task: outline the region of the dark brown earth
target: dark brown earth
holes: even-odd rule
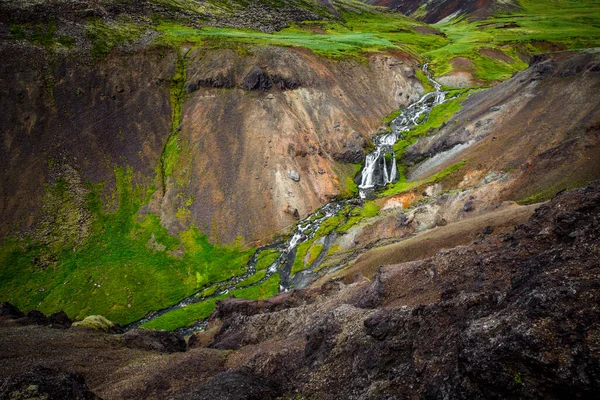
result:
[[[502,1],[500,0],[398,0],[367,0],[368,3],[389,8],[431,24],[438,22],[447,17],[452,16],[467,16],[472,19],[477,20],[485,19],[491,15],[501,12],[509,12],[521,8],[517,0]],[[425,7],[425,12],[420,11],[420,7]]]
[[[485,233],[477,243],[443,251],[428,259],[382,267],[372,281],[364,279],[348,285],[336,280],[320,288],[300,290],[262,301],[224,300],[212,316],[205,348],[199,346],[185,352],[168,355],[122,347],[120,336],[93,332],[78,328],[62,330],[36,326],[20,326],[5,315],[0,330],[0,392],[33,364],[81,373],[93,391],[104,399],[121,398],[261,399],[298,396],[310,399],[398,399],[413,398],[442,399],[548,399],[597,398],[600,390],[600,180],[580,189],[563,193],[537,209],[529,221],[499,235]]]

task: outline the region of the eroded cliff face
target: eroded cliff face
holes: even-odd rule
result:
[[[368,138],[380,125],[383,116],[415,99],[424,89],[413,75],[414,62],[404,56],[374,55],[364,60],[337,61],[320,58],[304,50],[262,47],[243,52],[183,48],[181,53],[161,48],[126,54],[112,54],[105,60],[94,62],[78,55],[48,54],[43,49],[22,44],[3,44],[1,74],[2,84],[0,129],[3,133],[0,182],[1,236],[31,231],[47,218],[47,207],[43,207],[49,187],[68,182],[66,197],[71,208],[61,220],[73,221],[87,218],[81,210],[85,201],[71,193],[85,193],[91,184],[104,184],[105,206],[115,206],[115,167],[132,167],[134,184],[155,190],[150,204],[141,210],[156,212],[172,233],[194,224],[218,242],[230,243],[239,235],[247,242],[255,243],[267,240],[345,189],[346,181],[356,170],[349,164],[361,161]],[[179,125],[176,120],[173,78],[184,79],[182,97],[183,115]],[[177,61],[186,65],[184,78]]]
[[[180,143],[182,149],[180,161],[167,183],[166,196],[159,196],[161,215],[167,226],[186,224],[186,220],[175,216],[175,212],[183,207],[189,209],[189,218],[200,226],[214,238],[228,244],[239,235],[250,241],[263,241],[275,233],[280,232],[342,192],[353,171],[342,164],[361,162],[369,135],[380,126],[382,117],[394,109],[413,101],[422,91],[421,85],[413,75],[413,65],[388,55],[373,55],[364,62],[324,60],[302,50],[279,48],[253,48],[248,55],[240,56],[231,50],[193,51],[188,55],[187,90],[190,94],[184,106]],[[183,202],[191,198],[191,204],[187,208]]]
[[[3,42],[0,46],[0,97],[2,142],[0,148],[0,237],[29,231],[42,221],[60,211],[48,212],[42,205],[49,191],[47,186],[66,185],[66,194],[54,204],[46,204],[52,209],[72,202],[70,211],[77,213],[81,211],[89,185],[85,182],[106,183],[105,193],[109,196],[115,180],[114,167],[132,167],[135,174],[134,183],[149,186],[154,181],[155,169],[171,125],[171,108],[169,100],[169,81],[173,73],[176,56],[173,52],[153,50],[131,54],[115,54],[92,66],[91,60],[75,55],[50,54],[40,48],[28,45]],[[115,205],[108,196],[107,205]]]

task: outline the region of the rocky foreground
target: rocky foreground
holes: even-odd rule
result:
[[[513,232],[495,235],[484,229],[476,243],[438,252],[433,258],[403,264],[382,266],[373,281],[362,278],[350,284],[332,280],[319,288],[300,290],[263,301],[229,300],[221,302],[206,331],[188,338],[186,353],[172,334],[132,331],[125,334],[111,334],[79,327],[60,329],[27,324],[23,316],[4,306],[0,326],[0,399],[25,398],[94,398],[257,399],[293,398],[322,399],[429,399],[524,398],[528,399],[599,398],[600,384],[600,180],[585,188],[561,194],[538,209],[527,223],[515,227]]]

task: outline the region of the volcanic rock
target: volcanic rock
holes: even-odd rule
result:
[[[83,376],[77,373],[71,372],[67,372],[38,366],[34,366],[31,370],[23,373],[10,376],[5,379],[0,385],[0,399],[28,399],[61,400],[69,399],[90,400],[99,399],[88,387]]]
[[[136,349],[149,350],[163,353],[186,352],[186,342],[182,336],[173,332],[159,331],[140,329],[134,329],[123,334],[121,338],[125,346],[131,348]]]

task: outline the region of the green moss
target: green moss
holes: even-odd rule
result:
[[[307,268],[310,264],[305,263],[305,258],[309,250],[313,244],[315,239],[313,238],[297,246],[296,250],[296,254],[293,265],[291,271],[292,275]]]
[[[360,171],[363,165],[359,164],[347,164],[336,163],[334,166],[334,171],[339,179],[340,185],[340,192],[339,197],[343,199],[352,198],[358,196],[358,187],[354,180],[355,177]]]
[[[107,332],[111,330],[115,326],[113,322],[110,321],[104,317],[100,315],[93,315],[85,318],[84,320],[72,323],[76,327],[81,327],[93,330],[97,330],[97,331],[101,330]]]
[[[391,122],[395,119],[402,113],[402,109],[398,109],[391,112],[391,113],[382,119],[382,122],[387,125],[391,124]]]
[[[272,274],[266,281],[259,285],[249,287],[235,290],[233,292],[234,297],[255,300],[259,299],[263,299],[271,297],[275,295],[279,292],[279,283],[280,279],[279,274]]]
[[[193,325],[199,320],[208,318],[216,308],[216,302],[232,296],[238,298],[243,298],[255,300],[271,297],[278,293],[279,289],[279,275],[275,274],[259,285],[235,290],[230,294],[223,295],[196,303],[168,312],[161,316],[140,326],[143,328],[156,329],[173,330]]]
[[[324,247],[321,243],[316,243],[312,246],[311,246],[308,252],[308,265],[311,265],[317,258],[321,253],[322,252]]]
[[[74,250],[70,247],[55,250],[56,258],[48,267],[41,268],[36,260],[48,251],[47,246],[33,240],[6,240],[0,248],[0,285],[1,301],[11,301],[24,310],[35,308],[48,314],[63,309],[70,317],[83,318],[89,315],[102,315],[123,325],[141,318],[151,311],[168,307],[205,286],[242,273],[254,250],[213,245],[197,228],[192,226],[178,237],[170,235],[156,215],[148,214],[139,221],[136,213],[147,198],[147,187],[132,185],[133,173],[131,169],[115,168],[116,186],[109,198],[104,197],[103,185],[91,186],[87,207],[94,216],[89,237],[83,244]],[[169,250],[176,250],[182,244],[186,250],[182,258],[172,256]]]
[[[401,179],[393,185],[387,186],[389,187],[378,195],[381,197],[386,197],[409,191],[422,185],[434,183],[459,170],[466,163],[462,161],[452,165],[440,172],[425,179],[414,181],[407,182],[403,174]]]
[[[239,283],[237,286],[239,288],[243,288],[254,284],[258,282],[263,279],[266,275],[267,271],[263,269],[258,271],[253,275]]]
[[[198,296],[198,297],[202,298],[209,297],[213,295],[214,295],[218,288],[218,285],[214,285],[210,287],[201,292]]]
[[[102,19],[98,18],[89,20],[85,35],[92,43],[91,53],[94,58],[104,58],[110,51],[119,46],[125,44],[131,44],[137,41],[146,30],[144,27],[131,23],[126,23],[114,22],[107,25]]]
[[[266,269],[274,263],[278,258],[280,254],[277,250],[268,250],[261,252],[254,268],[258,271]]]
[[[196,303],[171,311],[151,321],[144,323],[139,327],[146,329],[158,329],[171,331],[183,327],[191,326],[199,320],[202,320],[208,318],[216,308],[216,303],[218,300],[222,300],[228,297],[228,295],[221,296]]]
[[[173,175],[174,170],[178,163],[182,150],[181,139],[179,133],[180,127],[182,120],[182,110],[186,95],[185,85],[186,81],[187,61],[187,54],[181,54],[179,51],[176,63],[173,77],[171,78],[170,87],[171,121],[171,132],[164,146],[160,161],[160,170],[159,172],[162,183],[163,192],[166,192],[166,179]],[[181,214],[176,217],[185,219],[185,215]]]
[[[360,57],[365,53],[393,49],[400,49],[411,52],[429,50],[447,44],[446,39],[436,35],[420,35],[413,32],[415,27],[423,24],[395,13],[383,12],[379,9],[363,5],[359,12],[341,9],[341,20],[322,21],[318,23],[319,33],[314,32],[315,22],[298,23],[272,34],[246,29],[205,27],[201,29],[195,29],[173,21],[162,21],[155,27],[161,34],[160,43],[177,44],[189,42],[211,47],[239,49],[249,45],[297,46],[307,48],[318,54],[331,58]]]
[[[379,210],[379,206],[373,201],[367,201],[363,206],[360,212],[360,216],[363,218],[370,218],[378,214]]]
[[[415,75],[417,78],[421,83],[425,89],[426,94],[427,93],[435,91],[435,89],[431,84],[431,83],[425,74],[420,70],[415,70]]]

